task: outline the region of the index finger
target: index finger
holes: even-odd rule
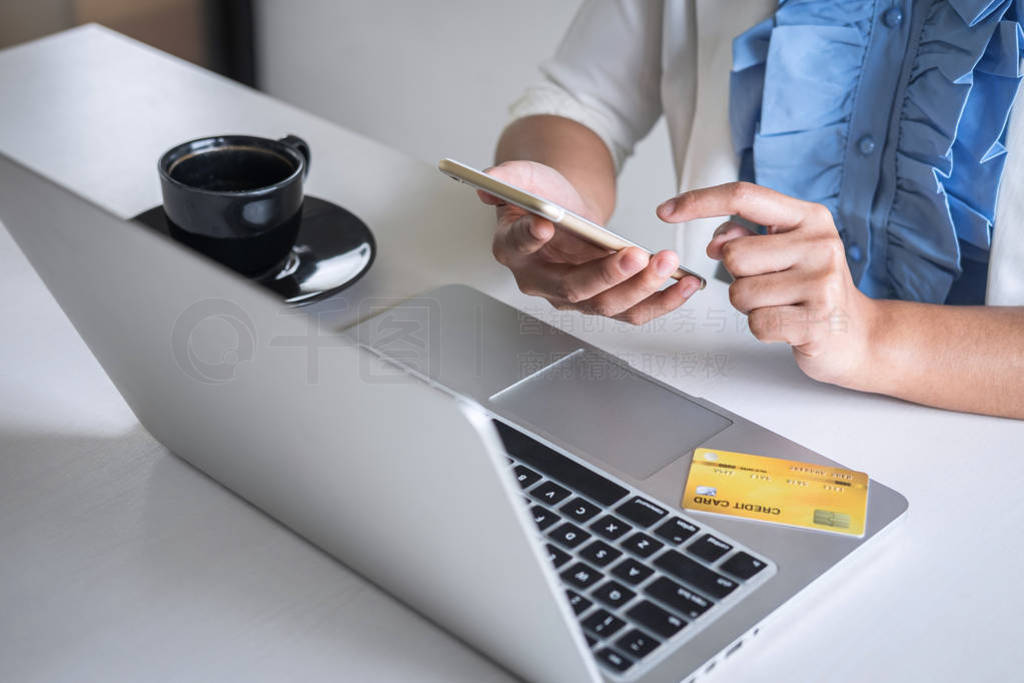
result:
[[[492,249],[496,258],[503,263],[513,258],[527,256],[539,250],[552,239],[555,233],[554,225],[548,221],[526,213],[506,226],[499,225],[494,235]]]
[[[477,189],[476,192],[479,199],[485,204],[492,205],[500,207],[506,205],[505,201],[486,192],[487,191]]]
[[[659,206],[657,212],[660,218],[667,222],[681,222],[702,218],[737,215],[760,225],[793,228],[801,224],[808,214],[811,204],[759,185],[743,182],[735,182],[685,192]]]

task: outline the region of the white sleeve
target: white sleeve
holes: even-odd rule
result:
[[[1024,113],[1024,106],[1015,103],[1008,123],[1006,147],[1008,151],[998,192],[995,219],[989,256],[989,266],[985,304],[1003,306],[1024,306],[1024,188]]]
[[[660,90],[663,0],[587,0],[579,10],[553,58],[540,65],[545,80],[530,87],[510,108],[513,118],[542,114],[556,115],[575,120],[593,130],[608,147],[618,172],[638,141],[649,132],[662,113]]]

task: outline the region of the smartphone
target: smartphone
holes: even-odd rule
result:
[[[445,158],[438,163],[438,169],[447,176],[490,194],[504,201],[550,221],[557,226],[598,247],[613,251],[618,251],[627,247],[638,247],[651,254],[648,250],[603,227],[598,225],[559,205],[521,189],[503,182],[491,176],[451,159]],[[700,289],[704,289],[706,285],[705,277],[679,266],[671,276],[678,281],[685,276],[692,276],[700,280]]]

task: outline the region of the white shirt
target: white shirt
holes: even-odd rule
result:
[[[733,38],[773,13],[778,0],[747,0],[740,2],[681,0],[590,0],[582,6],[553,57],[540,66],[546,79],[529,88],[510,108],[514,118],[547,113],[573,119],[593,130],[609,148],[617,170],[663,113],[666,117],[679,190],[716,185],[738,179],[738,159],[732,148],[728,103]],[[986,302],[991,305],[1024,305],[1024,154],[1013,154],[1017,139],[1024,140],[1024,116],[1011,116],[1007,141],[1008,153],[999,195],[990,256]],[[713,272],[715,266],[704,253],[719,218],[682,223],[676,231],[676,248],[684,265],[700,272]]]

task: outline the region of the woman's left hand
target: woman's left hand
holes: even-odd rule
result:
[[[707,248],[708,256],[721,261],[736,280],[729,287],[730,303],[747,316],[753,336],[764,342],[785,342],[791,345],[799,367],[811,378],[847,386],[858,386],[870,370],[868,361],[878,305],[855,287],[846,260],[844,247],[827,207],[799,200],[754,184],[739,182],[685,192],[659,206],[656,213],[664,221],[674,223],[716,216],[738,216],[767,228],[767,234],[760,235],[731,220],[721,224]]]

